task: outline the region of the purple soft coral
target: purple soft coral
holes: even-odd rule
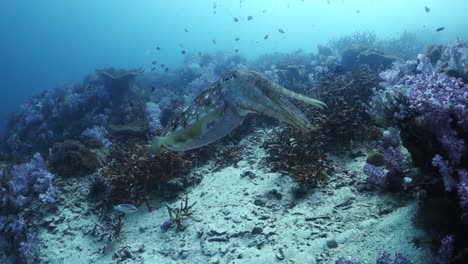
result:
[[[42,202],[47,203],[54,203],[56,200],[57,191],[53,183],[54,176],[46,169],[45,163],[42,157],[38,152],[33,157],[30,162],[14,166],[11,172],[11,178],[9,181],[9,185],[12,197],[16,200],[19,207],[25,206],[27,202],[27,197],[34,193],[36,193]]]
[[[405,82],[413,87],[409,93],[408,98],[411,109],[425,118],[429,125],[433,134],[437,137],[442,146],[447,153],[451,164],[456,165],[461,161],[465,146],[463,141],[458,133],[453,128],[454,124],[462,127],[467,123],[468,115],[467,107],[468,97],[468,85],[464,84],[460,79],[453,78],[434,70],[431,74],[419,74],[414,76],[408,77]]]
[[[108,139],[108,135],[107,130],[103,127],[105,126],[99,126],[97,125],[90,128],[88,128],[82,132],[81,137],[85,139],[90,139],[94,140],[98,142],[103,146],[108,147],[112,144],[110,140]]]
[[[454,240],[453,236],[449,235],[445,237],[441,240],[441,245],[438,251],[438,255],[436,259],[436,263],[439,264],[447,264],[452,263],[451,260],[453,256],[454,252]]]
[[[397,147],[390,147],[392,146],[388,147],[384,150],[385,164],[388,170],[394,170],[402,174],[404,170],[403,166],[404,158],[399,148]]]
[[[24,259],[26,263],[35,263],[39,255],[40,249],[40,242],[36,235],[34,234],[28,233],[27,236],[26,240],[20,243],[20,247],[19,250]]]
[[[364,166],[363,170],[364,174],[368,176],[368,181],[373,184],[380,187],[384,187],[385,183],[385,180],[386,172],[382,169],[373,165],[366,163]]]
[[[433,157],[432,164],[433,166],[438,168],[439,172],[442,176],[443,181],[445,190],[447,191],[451,191],[455,185],[455,181],[452,176],[452,170],[450,166],[449,167],[449,162],[443,159],[442,156],[437,154],[434,158]]]
[[[14,166],[10,169],[0,174],[0,202],[2,209],[0,219],[0,230],[12,247],[16,247],[18,252],[26,263],[33,263],[39,253],[39,241],[36,236],[32,235],[29,230],[31,223],[28,219],[34,211],[35,206],[31,206],[34,201],[40,200],[42,203],[49,204],[55,203],[57,198],[57,190],[53,183],[54,179],[54,175],[47,170],[44,160],[40,154],[36,154],[29,162]]]
[[[402,254],[398,253],[395,254],[395,257],[392,262],[391,256],[389,253],[385,252],[383,252],[377,259],[376,264],[411,264],[411,262],[405,258]]]
[[[344,258],[340,257],[339,259],[335,261],[335,264],[357,264],[356,262],[349,260],[348,260]]]
[[[438,67],[434,67],[423,54],[418,57],[420,62],[418,66],[419,74],[414,73],[399,74],[400,70],[397,64],[390,70],[381,74],[385,81],[381,88],[376,91],[370,103],[369,111],[376,119],[380,123],[400,126],[417,117],[427,124],[427,128],[443,148],[444,155],[452,166],[458,166],[466,152],[466,146],[461,133],[468,131],[468,85],[461,80],[447,75]]]
[[[458,187],[457,189],[460,203],[460,207],[464,210],[468,210],[468,170],[461,170],[458,172],[459,176],[459,182]]]

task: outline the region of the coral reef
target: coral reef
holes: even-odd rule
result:
[[[51,153],[48,159],[49,164],[52,170],[56,173],[61,176],[81,176],[91,174],[98,168],[99,164],[96,154],[86,147],[79,142],[71,140],[68,140],[64,142],[55,143],[51,150]]]
[[[37,262],[45,238],[58,237],[69,230],[49,227],[46,219],[38,226],[36,217],[75,195],[82,199],[69,201],[57,214],[86,215],[86,231],[100,243],[86,245],[104,254],[101,260],[127,261],[130,254],[143,254],[120,242],[130,243],[149,229],[152,237],[145,235],[143,241],[158,240],[151,248],[161,259],[184,260],[191,253],[201,262],[240,259],[248,256],[262,263],[267,259],[253,258],[264,247],[273,252],[271,260],[295,261],[294,254],[303,257],[310,248],[324,250],[309,259],[318,262],[335,260],[346,243],[359,243],[362,249],[368,241],[385,240],[375,234],[388,234],[396,223],[406,227],[396,244],[414,243],[418,250],[412,257],[426,254],[431,246],[439,264],[466,260],[468,220],[468,125],[467,44],[460,41],[430,47],[424,55],[415,56],[427,46],[417,33],[405,32],[395,39],[379,39],[374,32],[358,32],[352,35],[331,40],[328,46],[318,46],[316,55],[302,51],[267,54],[251,62],[238,55],[186,53],[183,66],[166,72],[154,71],[143,75],[140,69],[130,70],[102,69],[75,85],[64,85],[31,98],[10,120],[5,140],[5,153],[0,159],[11,164],[26,162],[0,171],[0,244],[20,262]],[[250,115],[241,126],[220,141],[196,150],[184,152],[165,152],[153,157],[146,148],[150,137],[158,135],[175,113],[227,69],[252,69],[287,88],[321,100],[329,106],[322,113],[299,102],[298,108],[314,121],[315,130],[306,134],[266,117]],[[147,214],[147,221],[133,225],[139,217],[127,216],[112,208],[118,204],[144,205],[150,212],[139,210],[136,214]],[[381,253],[376,263],[410,263],[400,254]],[[414,216],[417,224],[432,230],[428,237],[421,237],[409,219]],[[202,210],[193,211],[195,203],[189,203],[187,196],[180,201],[175,199],[181,191],[188,191]],[[298,243],[297,249],[282,247],[293,236],[315,244]],[[68,245],[59,249],[85,254],[90,252]],[[314,199],[297,199],[312,187],[317,187],[317,192],[308,192]],[[121,245],[109,259],[105,255],[115,243]],[[69,228],[74,240],[81,225]],[[174,240],[187,245],[180,250],[174,249]],[[59,198],[54,176],[47,167],[56,175],[61,192]],[[69,225],[61,216],[53,224]],[[68,186],[79,181],[76,194]],[[356,262],[341,258],[336,263],[344,264]],[[409,253],[393,248],[384,248],[389,252]],[[191,189],[186,188],[200,182],[202,177],[207,180]],[[196,243],[187,242],[187,237],[199,239]],[[382,195],[374,190],[395,192]],[[153,206],[161,198],[163,206]],[[289,175],[292,179],[281,177],[280,173]],[[185,233],[168,232],[171,228]],[[81,200],[80,208],[73,207]]]
[[[79,138],[85,129],[89,128],[95,125],[100,126],[106,124],[109,112],[108,95],[99,82],[87,80],[82,84],[78,84],[74,86],[60,86],[53,90],[44,92],[32,98],[15,113],[10,118],[7,128],[6,151],[14,161],[22,162],[26,160],[32,155],[37,152],[46,153],[51,146],[56,142],[62,141],[72,138]]]

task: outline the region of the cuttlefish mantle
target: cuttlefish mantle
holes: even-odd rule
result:
[[[223,74],[219,80],[213,83],[199,94],[191,103],[168,124],[161,135],[154,138],[149,148],[154,154],[158,154],[163,146],[173,151],[184,151],[202,147],[226,136],[242,123],[245,117],[250,113],[258,113],[272,117],[289,124],[302,131],[307,132],[312,130],[313,126],[303,113],[292,104],[288,99],[295,99],[319,108],[327,107],[323,102],[291,91],[267,79],[257,72],[249,71],[232,70]]]

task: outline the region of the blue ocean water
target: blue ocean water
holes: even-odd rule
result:
[[[209,53],[214,51],[233,52],[236,48],[246,57],[253,58],[266,52],[302,50],[315,52],[317,44],[325,43],[331,38],[362,30],[374,31],[381,37],[395,36],[406,30],[412,32],[424,32],[436,41],[445,41],[468,37],[464,20],[468,3],[461,0],[435,1],[427,0],[342,0],[254,0],[198,1],[176,0],[171,1],[155,0],[128,1],[124,0],[80,1],[62,1],[58,0],[40,1],[19,1],[5,0],[0,2],[0,74],[2,97],[0,108],[0,123],[4,126],[7,115],[32,94],[65,83],[74,83],[97,68],[110,66],[126,68],[145,66],[155,59],[173,67],[184,61],[180,50]],[[445,27],[445,31],[435,34],[434,30],[439,27]],[[270,34],[270,41],[262,41],[266,34]],[[430,7],[431,11],[425,13],[424,6]],[[161,47],[161,52],[156,53],[156,46]],[[238,23],[233,22],[234,17],[240,18]],[[286,34],[277,33],[280,27]],[[247,16],[252,16],[253,20],[247,21]],[[213,8],[217,6],[215,15]],[[240,41],[233,41],[238,37]],[[217,44],[212,43],[213,38]]]

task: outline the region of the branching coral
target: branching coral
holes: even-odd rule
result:
[[[371,118],[366,111],[364,104],[372,93],[373,86],[377,84],[377,75],[366,66],[358,67],[355,72],[343,74],[331,72],[322,72],[313,89],[308,89],[307,93],[318,98],[327,104],[327,109],[322,113],[304,106],[303,112],[308,116],[314,116],[317,128],[313,134],[303,134],[289,127],[278,129],[271,139],[264,144],[268,154],[267,160],[274,169],[290,175],[294,180],[306,185],[314,185],[332,171],[332,165],[323,152],[327,150],[337,151],[346,150],[353,146],[353,142],[374,138],[380,133],[375,127]]]
[[[378,40],[375,32],[369,31],[363,31],[361,32],[354,32],[353,34],[337,38],[334,38],[329,41],[328,45],[339,54],[342,54],[346,49],[353,48],[359,48],[376,49],[378,44]]]
[[[378,76],[366,66],[361,66],[352,73],[343,75],[330,73],[323,74],[315,88],[315,92],[320,100],[327,104],[327,109],[324,116],[319,122],[321,133],[328,135],[325,142],[326,147],[335,148],[338,146],[345,148],[349,147],[353,141],[364,140],[368,138],[374,138],[380,133],[376,128],[372,119],[366,111],[364,103],[368,101],[372,93],[373,88],[378,82]]]
[[[273,170],[288,174],[292,179],[305,186],[314,186],[319,182],[324,180],[327,175],[331,172],[332,168],[330,163],[323,151],[323,136],[312,134],[307,135],[290,128],[280,128],[275,130],[275,136],[265,143],[264,147],[267,148],[268,156],[266,160],[273,169]]]
[[[406,60],[411,59],[415,59],[417,55],[423,51],[426,45],[426,43],[422,37],[418,33],[412,32],[404,31],[398,38],[381,40],[379,45],[386,54],[390,54]]]

